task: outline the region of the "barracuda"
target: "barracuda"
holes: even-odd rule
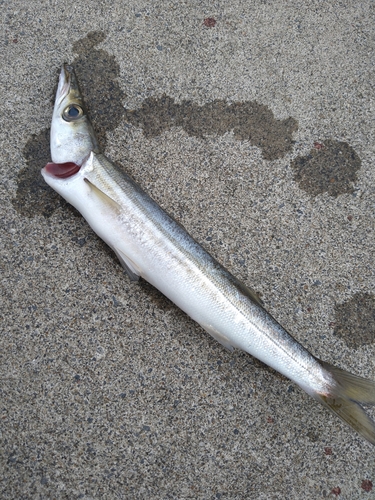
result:
[[[131,279],[136,280],[142,277],[156,287],[228,349],[239,348],[251,354],[292,380],[315,399],[326,406],[370,442],[375,445],[375,424],[366,414],[359,403],[375,404],[375,383],[342,370],[316,358],[292,337],[263,307],[256,293],[235,278],[211,256],[186,232],[184,228],[164,212],[132,179],[100,153],[72,67],[65,64],[61,71],[51,126],[51,151],[52,161],[41,171],[45,181],[70,203],[78,209],[93,229],[114,251]]]

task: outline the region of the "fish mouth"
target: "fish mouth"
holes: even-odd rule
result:
[[[80,163],[72,162],[57,163],[55,162],[48,162],[42,170],[43,174],[45,174],[51,177],[62,179],[68,178],[74,176],[80,170],[83,165],[89,158],[92,153],[91,152],[84,157]]]
[[[77,173],[80,170],[81,166],[73,162],[57,163],[50,162],[41,170],[45,173],[55,178],[63,179],[71,177]]]
[[[67,63],[64,63],[61,69],[59,80],[57,95],[58,93],[58,104],[60,104],[70,93],[74,93],[76,98],[81,98],[81,95],[79,89],[77,80],[73,66]]]
[[[61,68],[59,80],[57,92],[58,100],[58,104],[60,104],[63,99],[68,95],[70,88],[70,75],[66,70],[66,68],[67,64],[65,63]]]

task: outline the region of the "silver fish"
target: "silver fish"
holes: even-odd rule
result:
[[[291,336],[264,308],[256,293],[236,279],[197,243],[184,228],[162,210],[134,181],[100,152],[72,67],[64,64],[61,72],[53,114],[51,130],[51,161],[41,171],[46,182],[70,203],[78,209],[93,229],[114,251],[132,280],[143,278],[152,284],[197,322],[211,335],[228,349],[238,348],[244,350],[289,378],[315,399],[327,407],[371,443],[375,445],[375,424],[367,415],[359,403],[375,404],[375,383],[317,359]]]

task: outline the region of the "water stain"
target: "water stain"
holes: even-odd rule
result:
[[[78,54],[72,63],[75,68],[81,91],[84,97],[86,106],[100,145],[102,150],[105,150],[106,138],[106,131],[111,131],[118,127],[125,112],[122,104],[126,97],[118,82],[120,75],[120,68],[114,57],[104,50],[94,47],[103,41],[107,37],[102,31],[94,31],[87,34],[86,38],[76,41],[73,45],[73,51]]]
[[[37,215],[42,215],[46,217],[50,217],[56,209],[61,206],[65,207],[69,206],[64,199],[49,187],[45,182],[40,173],[41,168],[50,160],[50,153],[49,149],[50,137],[50,129],[44,129],[38,134],[30,137],[23,150],[23,155],[25,158],[28,166],[20,171],[18,175],[18,187],[16,196],[12,201],[14,207],[19,214],[31,218]],[[79,213],[72,208],[73,213]]]
[[[336,305],[335,310],[334,334],[341,339],[344,340],[348,347],[357,349],[365,345],[371,344],[375,342],[375,295],[364,293],[362,294],[355,294],[349,301]]]
[[[105,149],[106,139],[106,131],[115,129],[119,124],[124,114],[124,109],[122,105],[125,95],[119,86],[118,81],[120,74],[120,69],[114,57],[105,51],[95,47],[105,39],[106,35],[100,31],[93,31],[84,38],[73,43],[73,51],[79,55],[70,63],[77,68],[77,77],[101,148]],[[49,128],[31,137],[22,151],[28,165],[18,173],[18,187],[16,196],[12,201],[14,208],[22,215],[30,218],[39,215],[50,217],[57,208],[70,206],[54,191],[45,183],[40,173],[41,168],[50,160]],[[57,86],[57,75],[56,84],[51,97],[51,102],[54,103]],[[71,212],[75,214],[78,213],[72,207]]]
[[[202,138],[209,135],[221,135],[232,130],[236,139],[245,140],[262,149],[264,158],[271,160],[282,157],[293,148],[292,133],[298,129],[297,121],[291,117],[285,120],[277,120],[270,109],[263,105],[253,102],[234,103],[230,105],[224,101],[217,100],[200,107],[188,100],[177,105],[172,98],[165,96],[159,99],[147,98],[138,110],[125,110],[122,105],[126,96],[119,85],[120,68],[113,56],[96,46],[107,37],[102,31],[92,31],[83,38],[73,43],[73,50],[77,55],[73,61],[69,61],[76,69],[79,82],[94,129],[97,135],[100,146],[104,151],[106,143],[106,132],[116,128],[124,116],[129,123],[142,128],[146,137],[153,137],[174,126],[180,126],[190,135]],[[49,130],[44,130],[39,134],[32,136],[24,147],[23,153],[28,165],[18,176],[18,190],[12,204],[21,215],[31,217],[38,215],[51,216],[56,208],[66,204],[42,179],[40,170],[50,158],[49,147]],[[54,101],[55,88],[50,101]]]
[[[294,171],[294,180],[298,183],[300,188],[304,190],[311,195],[316,196],[325,192],[334,197],[346,193],[352,193],[354,189],[353,185],[357,180],[357,172],[361,167],[361,160],[353,148],[345,142],[341,142],[333,140],[327,140],[322,143],[314,142],[314,147],[307,156],[295,158],[290,165]]]
[[[187,134],[200,138],[204,138],[211,135],[222,135],[232,130],[237,140],[247,140],[254,146],[261,148],[263,157],[268,160],[274,160],[282,157],[292,149],[294,143],[292,135],[298,128],[298,123],[294,118],[290,117],[284,120],[276,120],[270,108],[255,101],[228,103],[222,100],[216,100],[201,106],[187,100],[178,104],[170,97],[165,95],[160,98],[147,98],[139,109],[125,111],[125,117],[129,124],[142,128],[146,137],[154,137],[173,127],[182,127]]]

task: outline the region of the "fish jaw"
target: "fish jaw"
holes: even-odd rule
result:
[[[63,197],[66,201],[74,206],[77,206],[77,200],[84,199],[86,195],[87,188],[84,179],[84,167],[71,162],[67,163],[58,163],[50,162],[40,171],[46,183]],[[63,175],[70,171],[70,172],[74,171],[73,175]]]
[[[72,163],[62,164],[49,163],[40,171],[46,183],[82,214],[96,233],[102,239],[112,248],[114,248],[114,242],[123,238],[121,227],[118,224],[119,207],[117,203],[104,193],[100,192],[95,186],[92,181],[93,175],[95,181],[95,170],[94,153],[90,153],[89,157],[85,160],[81,166]]]
[[[71,162],[81,166],[92,150],[98,153],[99,149],[95,135],[90,121],[87,115],[86,107],[83,100],[74,71],[73,67],[66,64],[61,69],[51,125],[50,142],[50,146],[52,161],[57,164],[61,164]]]

